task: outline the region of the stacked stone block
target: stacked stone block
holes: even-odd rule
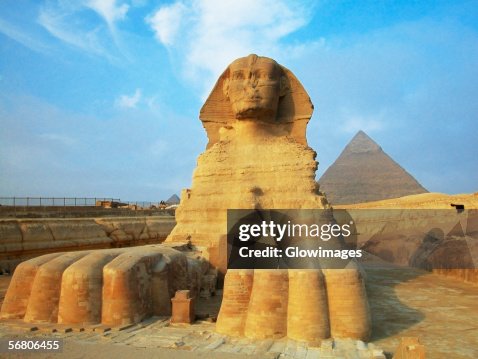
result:
[[[86,325],[104,324],[110,326],[121,326],[139,322],[153,315],[169,315],[171,311],[170,299],[178,289],[199,289],[202,277],[208,270],[207,263],[202,259],[198,259],[196,253],[178,251],[171,246],[159,245],[150,245],[139,247],[97,250],[49,254],[24,262],[17,267],[5,297],[0,313],[0,318],[11,319],[22,319],[26,322],[37,323],[52,323]]]

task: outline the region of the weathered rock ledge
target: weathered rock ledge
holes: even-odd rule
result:
[[[7,272],[11,273],[20,262],[44,254],[62,251],[127,247],[148,244],[161,243],[173,229],[176,223],[174,217],[152,217],[122,217],[100,218],[50,219],[10,219],[0,220],[0,272]]]

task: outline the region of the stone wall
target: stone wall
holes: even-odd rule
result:
[[[127,247],[153,243],[162,243],[175,226],[175,217],[163,216],[154,217],[125,217],[66,219],[6,219],[0,220],[0,272],[12,272],[20,262],[40,255],[62,251],[68,251],[93,249]]]
[[[0,218],[12,218],[50,218],[54,219],[61,218],[86,218],[109,217],[113,216],[117,217],[148,216],[174,216],[174,210],[156,209],[136,209],[138,210],[127,208],[106,208],[98,206],[17,206],[8,206],[0,205]]]

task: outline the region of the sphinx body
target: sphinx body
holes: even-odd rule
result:
[[[201,111],[201,119],[208,135],[209,141],[206,151],[200,155],[193,177],[192,187],[182,193],[180,205],[176,213],[177,225],[166,241],[179,241],[190,240],[193,245],[205,248],[210,262],[224,274],[224,296],[216,328],[221,333],[258,338],[278,338],[287,336],[293,339],[316,342],[329,337],[342,337],[366,340],[370,333],[370,315],[362,275],[356,264],[352,262],[346,269],[312,270],[226,270],[226,249],[227,209],[321,209],[330,208],[326,199],[320,192],[315,180],[316,154],[307,144],[305,132],[314,107],[301,84],[290,71],[268,58],[251,55],[233,62],[221,76]]]
[[[206,151],[199,157],[191,188],[183,191],[176,215],[177,224],[165,244],[139,247],[50,254],[27,261],[17,266],[0,313],[0,317],[8,319],[22,319],[28,322],[48,322],[70,324],[93,324],[122,325],[137,322],[149,316],[170,314],[170,299],[178,289],[191,289],[197,293],[203,276],[210,266],[217,268],[224,281],[224,296],[216,327],[219,332],[231,335],[244,335],[251,338],[269,338],[288,337],[313,343],[329,337],[357,338],[366,340],[370,333],[370,317],[363,279],[359,268],[352,263],[344,270],[226,270],[227,209],[321,209],[329,207],[326,198],[320,192],[315,181],[316,154],[307,144],[305,132],[313,110],[309,97],[300,83],[290,71],[268,58],[251,55],[233,62],[221,76],[201,111],[200,116],[209,139]],[[183,244],[190,241],[195,250],[189,252]]]

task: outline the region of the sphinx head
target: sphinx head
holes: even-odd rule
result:
[[[286,94],[289,89],[287,85],[287,79],[281,66],[275,61],[266,57],[260,57],[254,54],[236,60],[230,64],[226,71],[227,74],[223,83],[223,93],[230,103],[232,111],[237,119],[255,119],[269,122],[276,120],[277,113],[280,99]]]
[[[307,93],[301,84],[291,71],[270,58],[252,55],[234,60],[219,78],[201,110],[199,116],[208,135],[208,148],[221,140],[221,134],[226,130],[245,125],[256,124],[258,130],[265,128],[275,128],[270,133],[278,133],[288,135],[299,143],[306,145],[306,128],[313,111],[313,106]]]

